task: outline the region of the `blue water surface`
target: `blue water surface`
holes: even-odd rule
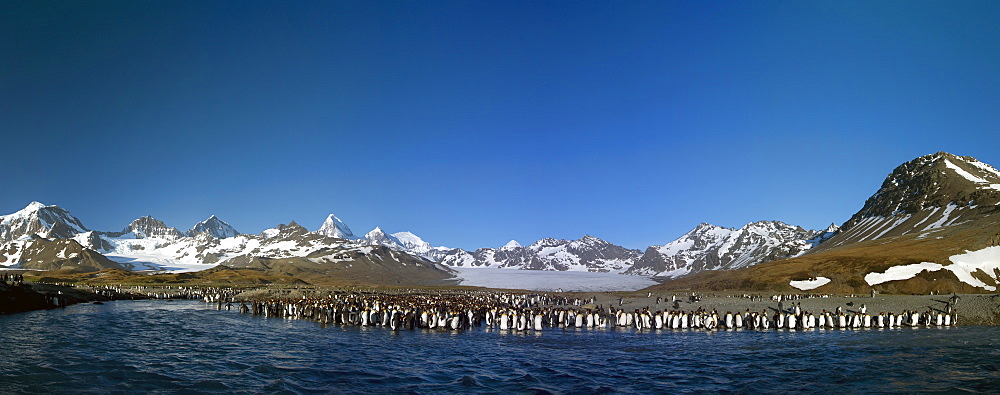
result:
[[[327,393],[385,392],[446,393],[489,392],[493,393],[722,392],[772,393],[794,391],[897,392],[932,391],[997,392],[1000,386],[1000,327],[910,328],[888,330],[738,331],[636,331],[632,329],[556,329],[524,333],[481,329],[458,332],[430,330],[394,331],[378,327],[322,326],[314,322],[261,317],[225,311],[197,302],[160,300],[78,305],[62,309],[0,316],[0,392],[64,393],[149,392],[266,392]]]

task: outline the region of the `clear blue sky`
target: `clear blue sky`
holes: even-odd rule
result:
[[[412,231],[433,244],[469,249],[499,246],[513,238],[525,245],[543,237],[575,239],[587,233],[633,249],[669,242],[703,221],[733,228],[756,220],[779,220],[813,229],[843,222],[859,209],[894,166],[918,156],[945,150],[1000,166],[1000,1],[845,1],[733,2],[691,1],[321,1],[315,2],[189,1],[0,1],[0,147],[3,155],[0,212],[10,214],[34,200],[67,208],[93,230],[119,230],[135,218],[149,214],[183,230],[214,213],[245,234],[294,220],[314,231],[333,212],[360,234],[378,226],[390,232]]]

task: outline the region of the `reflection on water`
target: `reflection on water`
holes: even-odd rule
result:
[[[124,301],[97,305],[78,305],[63,309],[0,317],[0,392],[160,391],[349,392],[361,391],[472,392],[542,391],[559,392],[741,391],[756,392],[836,390],[853,392],[910,391],[995,391],[1000,384],[998,327],[931,328],[853,331],[765,332],[647,332],[577,329],[518,332],[480,329],[463,332],[424,330],[395,332],[375,327],[323,327],[315,323],[238,314],[189,301]]]

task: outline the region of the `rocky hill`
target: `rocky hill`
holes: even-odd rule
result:
[[[814,289],[823,292],[867,293],[872,290],[899,293],[956,292],[994,292],[1000,285],[1000,171],[975,159],[941,152],[917,158],[900,165],[889,174],[881,186],[847,222],[828,239],[799,257],[762,264],[739,270],[706,272],[661,284],[660,289],[725,289],[789,291]]]
[[[889,174],[877,192],[868,199],[862,208],[843,224],[838,233],[816,250],[821,251],[860,242],[913,234],[929,237],[936,229],[965,223],[982,218],[996,211],[1000,198],[1000,173],[996,169],[973,158],[941,152],[920,157],[902,164]]]
[[[524,247],[514,240],[499,248],[481,248],[471,251],[434,246],[410,232],[388,233],[377,227],[360,238],[337,216],[330,214],[319,229],[313,232],[293,222],[263,231],[255,235],[243,234],[214,215],[183,232],[147,215],[135,220],[118,232],[91,231],[64,209],[35,202],[14,213],[0,217],[0,265],[27,268],[125,269],[182,272],[203,270],[218,265],[241,268],[264,262],[294,263],[298,271],[319,254],[331,251],[368,262],[369,251],[378,251],[378,261],[409,270],[427,264],[460,267],[487,267],[527,270],[608,272],[683,279],[672,284],[703,285],[710,277],[719,287],[736,284],[788,288],[787,275],[810,278],[833,272],[830,284],[844,284],[845,289],[862,289],[873,285],[862,277],[896,265],[929,262],[945,265],[961,253],[1000,244],[1000,231],[995,231],[1000,203],[1000,171],[973,158],[940,152],[911,160],[892,170],[880,187],[846,223],[823,230],[811,230],[777,221],[758,221],[734,229],[703,223],[675,240],[641,250],[629,249],[589,235],[576,240],[545,238]],[[762,272],[787,263],[803,267],[776,277]],[[988,271],[968,276],[985,281],[996,277]],[[375,267],[358,261],[354,268]],[[757,273],[751,280],[740,273]],[[894,248],[901,245],[909,246],[905,251]]]

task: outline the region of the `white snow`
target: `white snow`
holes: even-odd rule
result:
[[[476,286],[496,288],[521,289],[552,292],[560,289],[571,292],[633,291],[657,284],[657,282],[648,277],[608,273],[573,271],[549,271],[505,269],[486,267],[475,268],[463,267],[451,267],[459,272],[460,285]]]
[[[790,281],[790,286],[802,290],[811,290],[819,287],[829,283],[831,279],[824,277],[816,277],[815,279],[809,280]]]
[[[912,215],[908,214],[903,216],[887,227],[880,233],[872,238],[874,240],[879,238],[898,226],[912,217]]]
[[[865,281],[870,285],[874,285],[884,283],[889,281],[904,280],[912,278],[921,272],[925,271],[935,271],[940,270],[943,266],[939,264],[931,262],[916,263],[918,264],[899,265],[888,268],[884,273],[873,272],[865,275]]]
[[[975,183],[980,184],[986,184],[990,183],[987,180],[977,177],[955,165],[946,159],[945,160],[945,165],[954,171],[961,176]]]
[[[911,279],[923,271],[935,271],[943,269],[951,271],[961,281],[972,286],[982,288],[988,291],[996,291],[996,286],[987,284],[972,275],[977,272],[984,274],[996,282],[1000,282],[1000,245],[975,251],[970,251],[964,254],[954,255],[949,258],[953,263],[949,265],[943,265],[931,262],[924,262],[915,264],[894,266],[889,268],[883,273],[870,273],[865,276],[865,280],[870,286],[890,281]]]
[[[959,208],[955,203],[949,203],[944,209],[942,213],[940,218],[923,229],[925,231],[942,227],[948,221],[949,217],[954,210]]]
[[[213,236],[220,239],[238,236],[239,232],[235,230],[232,226],[212,214],[208,219],[197,224],[188,232],[191,236],[201,232],[207,232]]]
[[[986,172],[996,176],[1000,178],[1000,173],[997,169],[992,166],[977,160],[973,160],[967,162]]]
[[[68,227],[75,233],[80,233],[88,231],[77,219],[64,210],[55,205],[46,205],[37,201],[33,201],[23,209],[11,214],[5,215],[0,215],[0,225],[13,226],[18,223],[21,223],[37,219],[44,228],[40,233],[44,237],[48,237],[48,232],[54,224],[39,215],[40,210],[46,208],[51,208],[49,214],[57,216],[57,222],[61,222]]]
[[[316,233],[331,237],[346,239],[352,239],[355,237],[352,231],[346,224],[333,214],[329,214],[321,227]]]
[[[0,216],[0,224],[5,225],[10,225],[14,221],[18,219],[27,219],[35,213],[41,208],[48,207],[44,204],[36,201],[33,201],[27,206],[23,209],[11,214]]]
[[[940,207],[934,207],[931,212],[926,215],[923,219],[914,225],[913,224],[913,228],[915,228],[919,226],[925,222],[930,218],[938,211],[940,210]]]
[[[523,246],[515,240],[511,240],[499,249],[504,250],[512,250],[517,248],[521,248]]]
[[[997,271],[1000,270],[1000,246],[996,246],[974,251],[970,251],[964,254],[954,255],[949,258],[954,264],[943,267],[951,271],[964,283],[990,291],[996,291],[996,286],[986,284],[971,274],[979,271],[985,274],[996,282],[1000,281]]]
[[[864,220],[856,225],[856,229],[860,229],[856,233],[859,237],[858,242],[867,240],[870,235],[876,231],[878,231],[876,227],[880,225],[884,219],[884,217],[878,216],[872,216],[874,217],[869,217]]]
[[[435,248],[431,246],[431,245],[416,235],[410,232],[405,231],[391,234],[391,236],[397,240],[407,249],[420,253],[425,253]]]
[[[945,165],[961,176],[979,185],[980,189],[989,189],[1000,190],[1000,184],[994,183],[982,178],[976,176],[960,168],[949,161],[945,160]],[[1000,176],[1000,172],[991,166],[978,161],[969,161],[968,163],[994,176]]]
[[[690,265],[685,265],[685,266],[672,270],[659,273],[657,276],[665,277],[674,278],[686,275],[690,273],[691,269]]]

